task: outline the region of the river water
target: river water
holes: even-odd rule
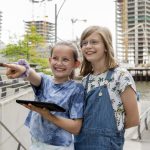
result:
[[[145,101],[150,101],[150,82],[146,82],[144,81],[140,82],[142,81],[137,81],[139,82],[135,82],[136,86],[138,92],[140,92],[140,100]]]
[[[148,110],[150,106],[150,82],[141,81],[143,82],[139,81],[137,82],[135,82],[137,90],[140,94],[140,99],[138,103],[139,110],[140,114],[141,114]]]

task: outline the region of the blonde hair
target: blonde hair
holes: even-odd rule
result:
[[[54,49],[58,46],[66,46],[70,47],[71,51],[72,49],[73,57],[75,62],[78,61],[78,49],[72,42],[68,41],[60,41],[62,42],[57,42],[52,48],[50,54],[50,56],[52,56]],[[73,70],[70,76],[69,75],[70,79],[73,79],[75,75],[75,71]]]
[[[80,46],[82,49],[82,44],[85,39],[91,35],[91,34],[96,33],[101,37],[105,47],[107,51],[106,54],[106,64],[107,70],[110,69],[114,68],[118,65],[114,57],[114,51],[112,43],[112,37],[111,33],[108,28],[99,26],[91,26],[87,28],[83,31],[83,32],[81,36],[80,42]],[[83,76],[87,75],[88,74],[93,72],[93,69],[91,64],[83,55],[83,60],[81,66],[80,75]]]

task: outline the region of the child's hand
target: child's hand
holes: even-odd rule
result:
[[[2,66],[7,68],[6,74],[8,78],[12,78],[11,79],[20,77],[26,70],[26,68],[24,66],[15,64],[2,64],[4,65]]]
[[[31,104],[25,105],[24,103],[23,107],[24,106],[32,111],[34,111],[40,114],[42,115],[40,116],[43,116],[46,120],[49,115],[49,118],[51,114],[48,109],[44,108],[37,107]]]

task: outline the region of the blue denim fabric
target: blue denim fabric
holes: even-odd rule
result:
[[[114,112],[108,91],[107,86],[107,84],[104,85],[96,88],[87,93],[85,104],[84,117],[83,126],[81,132],[78,136],[75,137],[75,150],[121,150],[123,149],[124,139],[124,131],[118,131],[114,114]],[[114,70],[110,70],[107,75],[106,79],[106,82],[110,80]]]
[[[42,74],[41,75],[42,79],[41,84],[39,87],[33,87],[37,101],[41,101],[54,103],[59,105],[64,108],[65,108],[66,112],[51,112],[52,114],[66,118],[72,119],[83,118],[83,108],[84,92],[84,88],[81,84],[71,80],[64,83],[59,84],[55,84],[52,77]],[[26,125],[30,128],[30,132],[33,137],[37,140],[44,143],[57,146],[69,146],[72,142],[72,134],[60,128],[54,124],[49,121],[45,119],[38,113],[30,111],[26,119],[25,124]]]

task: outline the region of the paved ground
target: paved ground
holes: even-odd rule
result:
[[[144,132],[142,134],[142,139],[140,140],[136,140],[126,139],[124,147],[124,150],[150,150],[150,124],[149,122],[148,130],[144,130]]]
[[[136,130],[132,129],[128,129],[127,131],[125,143],[124,148],[124,150],[150,150],[150,123],[149,121],[148,130],[145,129],[142,134],[141,137],[143,138],[140,140],[137,139],[138,135],[137,137],[137,129]],[[138,105],[140,110],[140,114],[141,114],[150,107],[150,102],[148,101],[142,101],[141,100],[140,105]],[[136,132],[132,132],[135,131],[136,131]]]

